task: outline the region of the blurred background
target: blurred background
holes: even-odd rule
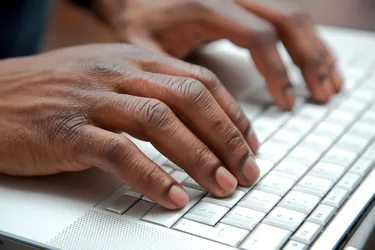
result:
[[[103,24],[99,21],[94,19],[90,13],[71,4],[67,1],[57,1],[54,6],[51,16],[51,21],[46,33],[44,50],[49,50],[60,47],[91,42],[112,42],[117,41],[116,36]],[[299,6],[311,14],[316,23],[320,24],[375,31],[375,0],[279,0]]]

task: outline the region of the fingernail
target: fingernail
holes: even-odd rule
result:
[[[285,101],[286,105],[287,105],[286,109],[289,110],[293,108],[295,101],[296,96],[294,91],[292,87],[288,87],[285,91],[284,93]]]
[[[259,169],[255,161],[255,160],[254,156],[249,156],[245,162],[245,163],[243,167],[243,175],[249,185],[251,185],[255,184],[259,177],[259,173],[260,173]]]
[[[237,180],[227,169],[223,167],[219,167],[217,170],[215,175],[216,181],[220,188],[226,193],[227,193],[235,189],[237,185]]]
[[[324,75],[319,77],[319,82],[323,88],[324,88],[327,93],[332,94],[333,92],[333,87],[331,83],[330,79],[328,75]]]
[[[250,128],[246,136],[246,140],[248,144],[253,152],[254,153],[256,153],[258,151],[259,147],[259,141],[256,135],[256,134],[252,128]]]
[[[178,208],[181,207],[185,206],[189,201],[189,197],[185,191],[180,187],[176,185],[173,185],[170,190],[168,194],[171,200]]]
[[[342,79],[337,71],[333,71],[331,77],[331,81],[332,81],[335,88],[335,92],[338,93],[342,89],[342,85],[343,85]]]

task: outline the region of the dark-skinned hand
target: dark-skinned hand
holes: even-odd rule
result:
[[[333,94],[341,89],[342,85],[341,79],[335,68],[335,58],[316,34],[312,20],[305,12],[277,0],[134,0],[96,0],[95,4],[97,11],[104,18],[123,40],[141,47],[179,58],[184,58],[205,43],[225,38],[237,45],[249,50],[258,69],[265,79],[269,91],[278,105],[285,110],[291,110],[295,101],[295,93],[277,49],[277,41],[282,41],[294,62],[301,70],[313,99],[318,102],[323,103],[327,102]]]
[[[257,180],[259,173],[253,154],[257,149],[258,143],[249,123],[237,103],[222,85],[213,73],[201,67],[192,65],[176,59],[122,44],[109,44],[105,45],[89,45],[62,49],[34,56],[0,61],[0,173],[21,176],[49,175],[66,171],[80,171],[95,167],[108,171],[129,185],[165,207],[171,209],[176,209],[185,205],[188,201],[187,195],[179,184],[138,149],[133,142],[120,133],[125,132],[135,137],[152,143],[161,153],[180,166],[203,187],[216,196],[226,196],[232,193],[238,183],[244,186],[250,186]]]

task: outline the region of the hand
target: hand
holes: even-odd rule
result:
[[[179,184],[148,158],[128,139],[118,133],[126,132],[137,138],[151,142],[159,151],[181,167],[203,187],[217,196],[226,196],[233,192],[238,182],[245,186],[252,185],[257,179],[259,174],[252,151],[257,151],[258,144],[249,122],[245,117],[239,106],[211,72],[201,67],[122,44],[76,46],[31,57],[0,61],[0,173],[25,176],[54,174],[64,171],[79,171],[94,167],[111,172],[126,183],[167,208],[174,209],[186,204],[188,197]]]
[[[173,56],[183,58],[205,43],[219,39],[226,38],[241,47],[249,49],[259,71],[263,74],[268,88],[276,103],[283,109],[288,110],[292,108],[295,100],[295,95],[286,70],[276,48],[279,40],[283,42],[294,62],[301,70],[313,98],[317,102],[327,102],[334,92],[338,92],[341,88],[342,84],[340,77],[335,69],[335,60],[333,56],[316,34],[310,17],[305,13],[287,6],[277,0],[264,0],[260,1],[248,0],[111,0],[97,0],[97,8],[108,23],[113,26],[122,39],[139,46]]]

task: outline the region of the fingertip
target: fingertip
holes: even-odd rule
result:
[[[288,111],[292,110],[295,103],[296,95],[292,87],[290,86],[289,86],[285,89],[284,94],[284,96],[286,105],[283,109],[283,107],[281,107],[284,111]]]
[[[335,70],[334,70],[331,75],[331,80],[333,84],[335,92],[337,93],[341,91],[343,86],[343,81],[339,73]]]
[[[217,195],[220,196],[227,196],[234,192],[234,191],[237,186],[238,182],[237,180],[226,168],[221,166],[216,170],[215,177],[217,183],[220,188],[221,194]]]
[[[244,186],[250,186],[254,185],[257,181],[259,177],[260,173],[259,167],[258,167],[254,157],[253,155],[250,155],[246,160],[243,166],[242,171],[242,175],[244,177],[240,180],[239,180],[241,185]]]
[[[311,92],[312,92],[312,96],[314,100],[315,101],[322,104],[327,103],[330,99],[334,92],[334,87],[332,82],[331,81],[329,76],[328,75],[326,76],[322,76],[318,77],[317,82],[312,86],[314,86]]]
[[[172,185],[168,193],[168,196],[169,198],[175,206],[170,209],[176,209],[184,207],[189,201],[189,197],[188,195],[183,188],[177,185]]]

